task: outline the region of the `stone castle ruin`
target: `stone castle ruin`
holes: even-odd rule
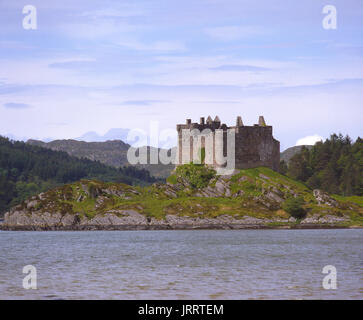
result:
[[[187,119],[185,124],[177,124],[178,138],[178,145],[176,157],[176,165],[185,164],[192,162],[197,163],[202,162],[217,168],[225,167],[227,159],[233,158],[235,169],[248,169],[263,166],[268,167],[276,171],[279,169],[280,157],[280,142],[273,138],[272,126],[267,126],[263,116],[259,116],[259,123],[252,126],[245,126],[240,116],[237,117],[235,126],[228,127],[222,123],[217,115],[214,120],[209,116],[206,121],[202,116],[199,123],[192,123],[191,119]]]

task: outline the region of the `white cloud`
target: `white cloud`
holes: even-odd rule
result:
[[[257,26],[224,26],[220,27],[206,28],[204,31],[207,35],[218,40],[226,41],[230,41],[242,39],[256,36],[266,34],[268,31]]]
[[[135,4],[130,4],[132,3],[126,4],[119,3],[116,5],[120,8],[109,8],[97,10],[90,11],[86,11],[80,14],[80,16],[88,17],[96,19],[97,18],[118,18],[140,16],[145,16],[146,14],[146,10]]]
[[[307,136],[298,140],[296,143],[296,146],[305,145],[314,145],[318,142],[324,140],[324,138],[316,134],[315,135]]]
[[[139,41],[127,39],[124,39],[124,41],[119,42],[118,45],[126,47],[133,50],[144,51],[170,52],[175,51],[182,51],[186,49],[184,44],[182,42],[178,41],[158,41],[150,43],[146,43]]]
[[[3,105],[5,108],[12,109],[22,109],[31,108],[31,105],[24,103],[20,103],[8,102],[10,103],[6,103]]]

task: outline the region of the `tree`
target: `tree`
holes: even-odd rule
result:
[[[311,176],[311,169],[309,163],[310,155],[309,150],[305,147],[303,146],[300,152],[292,157],[288,168],[288,175],[295,179],[305,181]]]
[[[287,163],[283,160],[281,160],[280,163],[279,169],[279,173],[284,174],[282,175],[286,175],[288,171],[288,167]]]

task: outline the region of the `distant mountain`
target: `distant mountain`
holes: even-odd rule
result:
[[[127,141],[127,137],[130,130],[131,129],[116,128],[112,128],[104,135],[100,135],[97,133],[93,131],[88,132],[77,138],[76,137],[75,140],[88,142],[103,142],[111,140],[118,140]]]
[[[126,164],[127,160],[126,155],[129,145],[119,140],[115,141],[99,142],[88,142],[73,140],[55,140],[47,143],[42,141],[36,140],[28,140],[27,144],[40,146],[46,148],[56,151],[62,151],[66,152],[70,155],[79,158],[87,158],[91,160],[99,161],[110,166],[119,167]]]
[[[80,158],[86,158],[92,160],[99,161],[102,163],[115,167],[127,166],[129,163],[127,159],[127,152],[130,147],[130,145],[120,140],[116,140],[101,142],[89,142],[73,140],[55,140],[47,143],[37,140],[28,140],[27,144],[40,146],[46,148],[57,151],[62,151],[66,152],[70,155]],[[159,178],[165,178],[169,176],[175,165],[151,164],[147,164],[145,165],[136,165],[137,168],[142,168],[148,170],[152,176]],[[142,147],[144,148],[155,149],[152,147]]]
[[[30,137],[23,136],[19,136],[9,133],[5,133],[7,134],[0,134],[1,137],[6,137],[10,139],[10,140],[17,141],[21,141],[26,142],[29,138]],[[53,138],[42,138],[42,141],[47,142],[49,142],[55,139]]]
[[[282,160],[288,163],[292,157],[296,154],[300,152],[303,146],[299,146],[295,146],[287,149],[280,154],[280,160]],[[309,145],[305,145],[304,147],[308,148],[306,149],[310,149],[314,146]]]

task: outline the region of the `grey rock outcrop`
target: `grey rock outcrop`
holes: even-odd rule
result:
[[[329,215],[321,216],[315,214],[315,215],[306,218],[300,223],[303,224],[333,224],[347,221],[350,219],[348,218],[343,216],[341,217]]]
[[[315,198],[319,205],[325,205],[333,207],[337,207],[338,206],[338,202],[329,196],[329,194],[321,190],[317,189],[316,189],[312,191]]]

